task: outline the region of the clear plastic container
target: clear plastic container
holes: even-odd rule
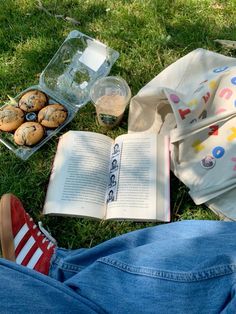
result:
[[[131,92],[129,87],[127,83],[123,78],[114,76],[108,76],[103,78],[98,79],[90,89],[90,97],[96,108],[97,118],[99,124],[109,129],[114,127],[119,124],[123,116],[125,109],[129,102],[131,97]]]
[[[32,147],[26,146],[20,146],[14,143],[13,133],[0,131],[0,141],[23,160],[27,159],[61,129],[73,119],[78,110],[90,100],[90,89],[98,79],[105,76],[109,73],[112,66],[119,56],[118,52],[114,50],[86,35],[76,30],[70,33],[52,59],[40,75],[39,85],[30,87],[15,97],[17,103],[23,94],[31,90],[39,90],[43,92],[48,96],[49,104],[56,103],[62,104],[67,109],[68,115],[64,123],[55,129],[46,128],[44,138],[38,143]]]

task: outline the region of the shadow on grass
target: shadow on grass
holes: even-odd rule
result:
[[[21,85],[25,88],[30,85],[38,83],[39,75],[54,55],[62,43],[69,32],[77,27],[83,32],[88,33],[88,35],[93,35],[89,31],[89,25],[94,19],[98,19],[103,16],[106,12],[104,4],[93,4],[89,6],[84,10],[78,10],[78,15],[74,17],[80,21],[79,28],[70,23],[54,17],[49,16],[45,13],[37,8],[36,5],[27,7],[27,10],[14,2],[10,0],[1,4],[0,23],[1,21],[0,42],[0,53],[2,53],[3,63],[4,67],[0,71],[0,89],[3,90],[2,95],[11,89],[16,92],[20,92],[17,86]],[[65,16],[69,16],[71,12],[67,12],[66,7],[60,5],[57,9],[59,13]],[[74,9],[73,16],[76,11]]]
[[[200,13],[199,8],[189,2],[176,5],[177,1],[153,1],[147,12],[137,12],[119,8],[120,17],[114,9],[107,17],[105,3],[81,4],[71,5],[72,1],[65,3],[57,1],[57,6],[53,7],[50,1],[44,1],[46,7],[54,13],[73,17],[81,23],[78,27],[49,16],[37,9],[33,0],[27,8],[19,5],[16,1],[10,0],[1,3],[0,20],[1,25],[0,34],[0,50],[3,66],[0,70],[0,87],[2,100],[9,92],[13,96],[23,89],[38,82],[38,75],[45,67],[56,52],[68,33],[75,28],[93,37],[97,37],[122,53],[112,70],[113,74],[122,76],[129,82],[133,95],[168,65],[192,50],[201,47],[210,49],[220,52],[224,51],[212,41],[217,38],[234,40],[235,25],[224,23],[216,23],[215,17],[204,12]],[[42,207],[47,187],[49,175],[58,137],[55,137],[26,162],[22,162],[4,147],[0,148],[1,168],[0,193],[14,192],[24,200],[27,209],[35,209],[33,216],[38,219]],[[72,226],[72,218],[44,218],[64,246],[74,246],[73,241],[86,241],[98,229],[101,234],[97,236],[97,242],[127,231],[151,225],[150,224],[110,222],[103,223],[96,222],[82,224],[78,218]],[[195,211],[196,207],[188,195],[187,188],[174,177],[171,178],[171,196],[172,220],[199,218],[198,214],[191,216],[190,211]],[[64,129],[63,133],[70,129],[91,130],[102,132],[93,122],[95,117],[95,110],[90,107],[81,110],[81,116],[76,118]],[[222,19],[227,20],[228,11],[222,10]],[[66,232],[70,233],[70,238],[66,244],[64,238]],[[127,123],[123,121],[122,132],[127,131]],[[80,232],[81,236],[74,240],[74,235]],[[127,111],[124,120],[127,121]],[[204,211],[204,207],[198,208]],[[97,20],[100,24],[96,25]]]

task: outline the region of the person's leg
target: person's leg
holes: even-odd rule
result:
[[[22,204],[18,198],[11,194],[6,194],[1,198],[0,205],[0,235],[2,254],[5,259],[0,258],[0,297],[1,301],[0,310],[1,313],[66,313],[101,313],[104,311],[94,303],[76,293],[72,289],[56,280],[47,276],[49,269],[52,257],[55,253],[56,247],[55,243],[51,242],[51,236],[46,232],[46,236],[40,231],[29,215],[25,211]]]
[[[235,313],[236,301],[236,222],[206,221],[183,221],[136,231],[113,239],[88,250],[74,252],[64,255],[59,253],[56,263],[51,265],[52,275],[56,277],[62,272],[66,279],[67,271],[76,264],[77,270],[73,275],[64,281],[65,285],[71,288],[81,295],[94,301],[109,313],[197,313]]]
[[[91,302],[86,298],[81,296],[72,289],[65,285],[53,279],[38,272],[4,259],[0,259],[0,313],[7,313],[63,313],[104,313],[103,309],[96,305],[95,302]]]
[[[234,313],[236,306],[236,222],[204,221],[183,221],[135,231],[112,239],[87,250],[64,251],[59,249],[52,263],[50,274],[81,295],[94,301],[109,313],[129,313],[133,311],[137,313],[207,313]]]
[[[50,289],[54,282],[67,291],[75,292],[78,296],[90,301],[109,313],[127,313],[135,311],[137,313],[153,312],[164,313],[218,313],[223,310],[230,312],[236,305],[236,295],[235,291],[236,279],[235,273],[236,269],[236,223],[228,223],[212,221],[185,221],[145,229],[126,234],[103,243],[93,248],[86,250],[82,249],[71,251],[57,249],[51,260],[50,276],[64,282],[63,284],[48,277]],[[7,286],[8,271],[4,272],[6,280],[0,283],[0,291]],[[23,294],[12,283],[12,289],[24,299]],[[25,292],[30,293],[31,278],[27,283]],[[40,287],[40,295],[42,296],[44,287]],[[5,292],[1,291],[4,297]]]

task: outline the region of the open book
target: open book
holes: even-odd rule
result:
[[[104,135],[98,133],[78,131],[69,131],[60,138],[48,187],[44,208],[44,214],[67,215],[83,217],[91,217],[101,219],[123,219],[147,221],[155,220],[162,221],[170,221],[169,172],[169,151],[168,138],[160,135],[140,133],[120,135],[114,140]]]

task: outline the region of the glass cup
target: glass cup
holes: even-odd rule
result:
[[[119,77],[113,76],[109,76],[98,79],[92,87],[90,91],[90,95],[91,99],[95,106],[96,110],[98,123],[102,126],[110,129],[119,124],[123,116],[125,109],[129,102],[131,97],[131,92],[129,87],[125,80]]]

